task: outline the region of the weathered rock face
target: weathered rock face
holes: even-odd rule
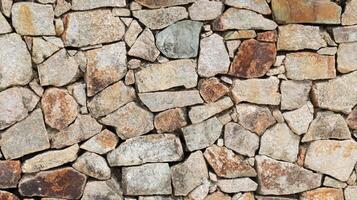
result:
[[[333,200],[344,199],[343,193],[342,189],[326,188],[317,188],[317,189],[309,191],[302,193],[300,200],[320,200],[329,199]]]
[[[357,42],[352,42],[354,43],[348,43],[340,44],[338,48],[337,55],[337,70],[342,73],[349,73],[349,72],[357,70],[357,56],[352,52],[355,52],[357,49]]]
[[[347,123],[349,127],[356,130],[357,128],[357,108],[356,106],[348,116],[347,119]]]
[[[136,0],[138,3],[149,8],[153,8],[168,7],[178,5],[183,5],[188,4],[194,2],[194,0]]]
[[[123,198],[121,189],[119,185],[114,179],[111,179],[107,181],[88,181],[84,189],[83,195],[81,199],[82,200],[88,200],[97,199],[117,200],[121,200],[125,199]]]
[[[0,13],[0,33],[2,34],[12,32],[12,29],[10,25],[6,20],[7,19],[3,16],[4,15]]]
[[[43,197],[50,196],[56,198],[77,199],[81,197],[86,181],[86,176],[69,167],[53,170],[41,172],[34,175],[25,176],[20,180],[19,187],[19,191],[21,195],[28,196],[38,196]]]
[[[237,178],[235,179],[224,179],[218,180],[217,185],[223,192],[228,193],[246,192],[250,191],[254,191],[256,190],[258,185],[255,182],[248,178]]]
[[[118,142],[118,139],[116,135],[110,131],[106,129],[94,136],[81,145],[80,148],[92,152],[99,154],[104,154],[114,149],[116,146]]]
[[[150,30],[151,29],[146,28],[140,35],[132,46],[130,50],[128,51],[128,55],[144,59],[149,61],[154,62],[158,56],[159,56],[160,52],[155,45],[155,38],[153,34]]]
[[[207,196],[204,200],[231,200],[231,197],[228,195],[226,195],[219,191],[218,191],[216,192],[215,192]]]
[[[265,74],[275,62],[276,52],[276,48],[274,43],[268,43],[260,42],[254,39],[250,39],[242,42],[236,55],[231,65],[229,73],[231,75],[244,78],[252,78],[261,77],[265,75]]]
[[[262,0],[247,1],[243,0],[226,0],[225,3],[225,4],[236,8],[240,8],[250,10],[266,15],[271,14],[271,10],[270,10],[269,6],[266,1]]]
[[[104,0],[100,1],[90,0],[73,0],[72,3],[72,10],[90,10],[95,8],[108,7],[123,7],[126,5],[126,1],[122,0]]]
[[[21,165],[20,161],[4,160],[6,161],[0,161],[0,188],[4,189],[5,188],[16,188],[19,181],[21,177]],[[1,199],[1,194],[0,197]]]
[[[17,196],[9,192],[5,191],[0,191],[0,198],[4,200],[20,200]]]
[[[219,79],[212,77],[213,78],[205,79],[204,79],[200,82],[198,87],[199,87],[200,94],[205,101],[209,103],[210,102],[214,102],[229,92],[229,88],[219,81]]]
[[[291,130],[297,135],[301,135],[307,132],[310,124],[313,119],[313,116],[314,112],[312,104],[309,101],[307,104],[298,109],[292,111],[286,112],[283,113],[283,116]]]
[[[337,43],[342,43],[355,42],[357,41],[357,37],[356,37],[355,33],[357,29],[357,25],[353,25],[355,26],[337,27],[333,29],[333,34],[334,38]]]
[[[194,3],[188,8],[189,14],[191,19],[194,20],[202,21],[207,20],[213,20],[217,17],[223,12],[223,9],[224,7],[222,2],[211,1],[199,0]]]
[[[343,12],[341,20],[342,24],[343,25],[352,25],[357,24],[357,15],[355,11],[355,10],[357,7],[357,2],[356,0],[352,0],[346,3],[344,14]]]
[[[111,171],[105,159],[102,157],[94,153],[89,152],[85,152],[85,153],[78,157],[78,159],[73,163],[72,167],[78,171],[91,177],[101,180],[106,180],[110,178],[111,176]]]
[[[169,132],[175,131],[175,130],[187,125],[186,115],[183,109],[179,108],[174,108],[176,109],[171,109],[160,113],[155,116],[154,121],[154,125],[158,133]]]
[[[303,81],[285,80],[287,81],[282,81],[280,88],[281,94],[281,109],[286,110],[291,110],[299,108],[304,105],[308,101],[309,97],[309,93],[311,89],[312,83],[311,81]]]

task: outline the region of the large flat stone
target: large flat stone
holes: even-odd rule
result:
[[[243,192],[256,191],[258,187],[258,184],[249,178],[236,178],[234,179],[222,179],[218,180],[217,185],[220,189],[222,191],[226,193],[234,193]]]
[[[111,170],[108,165],[105,159],[101,156],[97,154],[90,152],[85,152],[85,153],[78,157],[74,163],[72,165],[73,168],[82,173],[99,180],[108,180],[111,176]]]
[[[352,0],[348,2],[346,2],[346,4],[345,9],[343,15],[342,13],[342,17],[341,21],[342,25],[352,25],[357,24],[357,13],[355,11],[357,8],[357,2],[356,0]]]
[[[156,8],[167,7],[179,5],[183,5],[188,4],[196,1],[192,0],[134,0],[140,4],[149,8]]]
[[[307,132],[310,124],[313,119],[314,111],[313,106],[310,101],[308,103],[298,109],[292,111],[286,112],[283,113],[283,116],[291,130],[297,135],[301,135]]]
[[[188,9],[190,17],[193,20],[202,21],[209,20],[213,20],[219,16],[223,11],[224,7],[223,3],[218,1],[214,1],[198,0],[189,7]]]
[[[231,6],[237,8],[251,10],[264,15],[268,15],[271,14],[271,11],[267,2],[265,1],[267,0],[256,0],[252,1],[240,0],[226,0],[224,3],[229,6]]]
[[[355,26],[346,26],[333,28],[333,34],[334,38],[337,43],[342,43],[355,42],[357,41],[357,37],[355,33],[357,30],[357,25],[353,25]]]
[[[310,81],[303,81],[287,80],[282,82],[280,86],[281,96],[281,109],[284,110],[292,110],[297,109],[301,107],[305,104],[306,104],[309,98],[309,94],[312,86],[312,82]]]
[[[89,10],[97,8],[108,7],[125,7],[126,5],[126,1],[124,0],[103,0],[99,1],[95,0],[74,0],[71,2],[72,4],[71,10]]]

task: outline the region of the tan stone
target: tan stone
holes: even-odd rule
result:
[[[254,0],[250,1],[240,0],[226,0],[225,3],[226,5],[231,6],[237,8],[246,9],[251,10],[264,15],[268,15],[271,14],[271,11],[267,2],[265,1],[267,0]]]
[[[80,148],[92,152],[99,154],[104,154],[114,149],[118,143],[119,142],[117,136],[109,130],[105,129],[98,134],[94,136],[81,145]]]
[[[229,90],[227,86],[220,82],[218,78],[214,77],[206,79],[204,79],[200,82],[198,87],[201,95],[204,100],[209,103],[211,102],[215,102],[216,101],[229,92]]]
[[[199,0],[194,3],[188,8],[189,14],[191,19],[194,20],[202,21],[209,20],[213,20],[220,15],[223,11],[224,7],[222,2],[218,1],[213,1]]]
[[[0,198],[3,200],[20,200],[17,196],[11,193],[6,191],[1,191],[0,189]]]
[[[313,116],[314,112],[311,102],[308,102],[308,103],[304,105],[298,109],[292,111],[286,112],[283,113],[283,116],[291,130],[297,135],[301,135],[307,132],[311,121],[313,120]]]
[[[309,94],[312,86],[312,82],[310,81],[303,81],[287,80],[282,82],[280,86],[281,96],[281,109],[284,110],[292,110],[297,109],[306,104],[309,98]]]
[[[187,125],[186,115],[183,109],[181,108],[173,108],[175,109],[170,109],[166,111],[160,113],[155,116],[154,121],[154,125],[158,133],[168,132],[172,132],[182,127]]]
[[[151,29],[146,28],[139,36],[128,52],[128,55],[144,59],[149,61],[154,62],[158,56],[159,56],[160,52],[155,45],[155,39],[153,33],[149,30]]]
[[[203,199],[206,200],[231,200],[232,198],[228,195],[221,193],[223,192],[218,191],[209,195],[205,198]]]
[[[96,179],[102,180],[106,180],[110,178],[111,176],[111,170],[108,165],[105,159],[99,155],[96,154],[91,152],[85,152],[85,153],[78,157],[74,163],[73,162],[72,167],[78,171]]]
[[[357,25],[352,25],[354,26],[344,26],[333,28],[333,32],[334,40],[338,43],[344,43],[353,42],[357,42],[357,36],[355,33],[357,30]]]
[[[344,198],[342,189],[326,188],[325,188],[321,187],[323,188],[318,188],[314,190],[308,191],[301,194],[300,200],[339,200],[343,200]]]
[[[72,3],[72,10],[89,10],[97,8],[108,7],[125,7],[126,5],[126,1],[124,0],[103,0],[99,1],[95,0],[74,0],[70,3]]]
[[[352,129],[357,130],[357,108],[356,106],[348,116],[347,118],[347,122],[348,126]]]
[[[342,73],[348,73],[357,70],[357,56],[355,53],[357,50],[357,42],[352,42],[354,43],[343,43],[339,45],[337,53],[337,70]]]
[[[345,10],[343,14],[342,15],[342,25],[352,25],[357,24],[357,12],[356,14],[357,6],[357,2],[356,0],[352,0],[347,2],[346,3]]]

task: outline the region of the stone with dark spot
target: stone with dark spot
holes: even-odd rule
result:
[[[21,165],[20,161],[12,160],[3,160],[5,161],[0,161],[0,188],[16,188],[19,181],[21,177]],[[1,197],[1,193],[0,195],[0,199],[2,199]]]
[[[135,1],[144,6],[150,8],[155,8],[168,7],[178,5],[183,5],[188,4],[196,1],[194,0],[135,0]]]
[[[230,67],[229,74],[239,77],[246,78],[252,78],[261,77],[265,75],[265,74],[275,62],[276,52],[276,46],[272,43],[268,43],[260,42],[254,39],[250,39],[242,42],[236,55]]]
[[[356,106],[348,116],[347,118],[347,122],[348,126],[352,129],[355,129],[356,131],[357,127],[357,108]]]
[[[82,174],[70,167],[66,167],[59,169],[41,172],[33,175],[24,176],[20,181],[19,186],[19,191],[21,195],[25,196],[34,197],[32,196],[49,197],[71,199],[77,199],[81,197],[86,181],[86,176]]]
[[[220,82],[218,78],[214,77],[210,77],[212,78],[204,79],[199,83],[199,91],[203,99],[207,102],[214,102],[216,101],[229,92],[229,90],[227,86]]]
[[[17,196],[11,193],[6,191],[1,191],[0,189],[0,199],[3,200],[20,200]]]

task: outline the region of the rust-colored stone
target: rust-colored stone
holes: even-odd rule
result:
[[[50,197],[70,199],[76,199],[80,198],[83,192],[86,182],[86,176],[82,174],[70,167],[66,167],[55,170],[40,172],[35,175],[31,175],[23,177],[20,181],[19,186],[19,192],[24,196],[31,196]]]
[[[0,188],[16,188],[18,182],[21,177],[21,165],[20,161],[8,160],[3,160],[5,161],[0,161]]]
[[[211,78],[202,80],[199,84],[199,90],[202,97],[206,102],[214,102],[229,92],[229,91],[228,87],[227,87],[216,78],[214,77]]]
[[[186,117],[184,112],[183,109],[179,108],[174,108],[176,109],[172,109],[162,112],[155,116],[154,123],[155,128],[156,128],[158,133],[169,132],[171,132],[177,129],[187,125]]]
[[[350,114],[349,114],[347,118],[347,122],[348,126],[352,129],[357,129],[357,107],[355,107]]]
[[[307,150],[307,146],[305,145],[301,145],[299,148],[298,158],[297,159],[296,164],[302,167],[304,166],[304,162],[306,155]]]
[[[313,190],[302,193],[300,200],[339,200],[343,200],[344,198],[342,189],[328,188],[319,188],[314,190]]]
[[[11,193],[6,191],[0,191],[0,199],[3,200],[20,200],[18,197]]]
[[[277,31],[273,30],[274,31],[268,31],[262,32],[257,34],[257,39],[258,41],[267,42],[276,42],[277,40]]]
[[[229,200],[233,199],[229,196],[222,193],[223,192],[217,191],[219,192],[216,192],[212,194],[211,194],[204,198],[204,200]]]
[[[239,48],[239,49],[231,65],[229,73],[231,75],[244,78],[250,78],[261,77],[265,75],[265,74],[275,62],[276,52],[276,48],[275,44],[271,43],[260,42],[253,39],[243,41]]]

